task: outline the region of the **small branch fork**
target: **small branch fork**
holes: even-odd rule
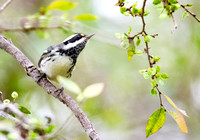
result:
[[[27,57],[17,48],[9,41],[3,36],[0,33],[0,48],[8,53],[14,57],[21,65],[24,69],[28,76],[32,77],[37,84],[46,90],[48,94],[52,95],[53,96],[59,100],[61,102],[71,109],[71,110],[81,124],[83,128],[91,140],[100,140],[100,138],[93,126],[85,114],[76,102],[69,96],[62,91],[61,91],[49,82],[47,78],[42,75],[39,71]]]

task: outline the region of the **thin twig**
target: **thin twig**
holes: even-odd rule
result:
[[[177,29],[177,27],[178,27],[175,19],[172,13],[171,14],[174,25],[174,28]]]
[[[10,103],[8,104],[1,103],[0,106],[0,112],[1,110],[0,115],[1,117],[5,117],[16,121],[17,122],[21,124],[30,124],[30,122],[28,118],[13,104]],[[17,119],[13,117],[8,114],[6,115],[5,113],[7,113],[5,110],[7,110],[12,113],[19,117],[21,119],[19,120],[15,120]],[[6,112],[4,113],[2,112]],[[5,115],[7,116],[4,116]]]
[[[145,30],[146,24],[144,19],[144,15],[146,3],[147,0],[145,0],[143,1],[142,12],[141,17],[143,25],[142,32],[145,33],[146,36],[147,34]]]
[[[31,19],[28,17],[18,18],[6,19],[2,19],[0,22],[0,32],[7,31],[29,31],[39,29],[41,30],[46,29],[62,28],[61,29],[67,28],[65,29],[71,28],[73,22],[67,19],[60,19],[60,17],[56,17],[55,15],[55,17],[43,19],[37,18]],[[45,22],[46,23],[48,23],[48,25],[41,24]]]
[[[8,6],[13,0],[7,0],[2,6],[0,9],[0,14],[4,9],[5,11],[6,6],[7,8]]]
[[[70,122],[72,120],[73,114],[71,113],[63,124],[53,135],[53,136],[57,136],[59,132],[63,130]],[[86,101],[85,97],[79,104],[80,108]]]
[[[63,125],[52,135],[57,136],[59,132],[63,130],[69,123],[72,119],[73,118],[73,114],[71,113],[68,117],[63,124]]]
[[[49,82],[47,78],[43,76],[40,72],[26,56],[17,48],[3,36],[1,34],[0,36],[0,48],[2,49],[13,56],[21,65],[24,69],[28,76],[32,77],[37,84],[47,91],[47,93],[48,93],[53,96],[64,104],[71,109],[71,110],[81,124],[86,133],[90,138],[92,140],[100,140],[100,138],[93,126],[85,114],[76,102],[69,96],[62,91],[61,91],[57,88],[50,82]]]
[[[145,28],[146,30],[146,24],[144,18],[144,13],[147,0],[145,0],[143,1],[142,12],[141,17],[143,25],[142,31],[145,35],[149,35],[147,34]],[[150,55],[149,50],[148,42],[145,42],[146,47],[145,50],[146,53],[148,58],[149,66],[152,68],[154,64],[154,63],[151,62],[151,60],[152,56]],[[160,107],[164,107],[162,103],[161,93],[163,93],[159,90],[158,85],[156,85],[156,88],[159,93]],[[157,36],[157,34],[156,34],[151,37],[153,37]],[[152,79],[154,79],[154,76],[152,76]]]
[[[181,4],[178,2],[176,2],[180,4],[183,9],[184,9],[192,16],[199,22],[200,22],[200,19],[198,18],[197,18],[196,14],[195,14],[188,9],[185,5]]]
[[[143,1],[142,12],[141,17],[143,25],[142,29],[142,33],[144,33],[145,35],[149,35],[147,34],[145,28],[146,30],[146,24],[144,18],[145,7],[146,5],[147,0],[145,0]],[[151,61],[151,55],[149,53],[149,49],[148,42],[145,42],[146,47],[145,50],[145,51],[147,54],[149,65],[151,67],[153,67],[153,63]]]
[[[163,105],[161,95],[162,93],[159,89],[157,84],[156,87],[156,88],[159,93],[160,105],[160,107],[165,107]]]

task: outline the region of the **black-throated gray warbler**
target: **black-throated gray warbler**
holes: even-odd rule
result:
[[[47,76],[50,80],[57,81],[57,79],[56,79],[58,75],[63,76],[68,78],[71,77],[71,74],[73,70],[77,60],[77,58],[80,53],[84,48],[87,42],[94,34],[87,35],[78,33],[77,33],[70,36],[61,43],[59,44],[48,47],[47,50],[44,51],[38,63],[39,68],[43,73],[47,75]]]

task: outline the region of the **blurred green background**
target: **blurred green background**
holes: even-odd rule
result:
[[[84,13],[89,13],[98,16],[98,20],[80,22],[72,20],[73,25],[66,33],[60,29],[46,29],[50,36],[46,39],[39,38],[35,31],[23,32],[25,31],[15,31],[3,32],[7,37],[11,38],[13,43],[36,65],[39,58],[42,53],[48,46],[59,43],[74,32],[79,32],[87,34],[96,33],[79,57],[76,67],[71,79],[74,81],[83,89],[92,83],[101,82],[105,83],[105,90],[100,96],[87,100],[82,107],[85,112],[94,125],[97,131],[104,140],[145,140],[145,129],[147,121],[150,116],[155,110],[159,108],[159,100],[158,96],[151,96],[150,92],[151,88],[150,82],[146,80],[139,74],[139,70],[148,68],[147,56],[145,54],[141,56],[134,56],[130,62],[128,62],[126,50],[120,48],[120,40],[115,38],[115,33],[120,33],[127,32],[129,26],[133,27],[133,32],[136,33],[141,30],[142,22],[138,19],[132,19],[121,14],[118,7],[114,5],[118,0],[109,1],[105,0],[74,0],[78,4],[74,9],[67,11],[69,20],[73,18],[73,16]],[[159,36],[152,40],[150,44],[150,53],[155,56],[157,55],[161,58],[158,64],[161,66],[161,71],[165,72],[169,75],[169,79],[165,81],[165,85],[160,89],[175,102],[178,107],[187,111],[189,118],[185,118],[189,130],[189,134],[182,134],[174,120],[168,114],[164,125],[159,131],[148,138],[150,140],[166,140],[170,139],[177,140],[198,140],[200,137],[200,59],[200,25],[193,17],[189,16],[183,21],[181,21],[181,16],[184,11],[181,9],[174,14],[178,27],[175,31],[172,19],[168,19],[163,20],[159,19],[159,13],[152,4],[152,1],[148,1],[147,7],[150,11],[150,15],[145,17],[147,25],[147,31],[151,34],[159,33]],[[52,122],[58,128],[62,125],[65,120],[72,113],[64,105],[49,95],[32,80],[24,71],[17,61],[4,51],[0,50],[0,89],[4,94],[4,98],[10,98],[10,94],[14,91],[19,92],[19,97],[16,102],[29,108],[32,112],[31,116],[37,117],[43,119],[47,116],[52,117]],[[5,11],[0,14],[0,28],[5,25],[10,26],[17,26],[17,19],[35,14],[43,6],[47,6],[52,0],[47,0],[43,1],[39,0],[15,0],[11,4]],[[74,117],[70,124],[60,133],[70,139],[79,140],[88,139],[78,121]],[[185,1],[181,0],[182,3],[192,3],[195,5],[190,9],[200,17],[200,2],[195,0]],[[174,110],[164,98],[163,97],[164,104],[168,110]],[[69,93],[70,96],[75,97],[74,94]],[[1,1],[1,5],[6,1]]]

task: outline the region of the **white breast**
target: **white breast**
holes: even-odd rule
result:
[[[50,61],[46,61],[46,63],[41,62],[41,67],[40,67],[42,71],[43,72],[47,75],[49,79],[57,81],[56,80],[56,78],[59,74],[60,76],[69,77],[70,75],[70,73],[67,73],[70,69],[73,66],[72,61],[68,56],[63,56],[57,55],[53,57]]]

